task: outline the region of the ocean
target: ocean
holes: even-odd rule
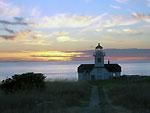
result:
[[[78,79],[77,68],[80,64],[85,63],[93,63],[91,62],[83,62],[75,61],[73,62],[0,62],[0,80],[6,79],[6,78],[10,77],[15,74],[19,74],[28,72],[43,73],[46,77],[47,79],[54,80],[76,80]],[[144,75],[149,76],[150,74],[150,62],[116,62],[121,65],[122,69],[122,75]]]

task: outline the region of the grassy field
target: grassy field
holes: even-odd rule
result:
[[[86,105],[89,99],[90,95],[90,84],[87,82],[67,82],[64,81],[60,82],[46,82],[46,88],[44,89],[39,90],[23,91],[12,94],[5,94],[4,92],[0,91],[0,113],[68,113],[66,112],[71,113],[65,109],[69,107],[80,106],[80,107]]]
[[[92,81],[91,83],[99,86],[99,90],[101,102],[101,106],[103,113],[150,113],[150,77],[131,76],[129,77],[125,77],[115,78],[111,80],[97,81]]]
[[[131,76],[129,77],[123,76],[125,77],[114,78],[110,80],[85,81],[83,82],[70,82],[66,81],[52,82],[47,81],[45,89],[31,90],[22,91],[11,94],[7,94],[0,90],[0,113],[77,113],[76,108],[82,109],[83,108],[88,105],[89,100],[91,92],[91,86],[94,85],[98,86],[99,90],[100,103],[101,113],[150,113],[150,77]]]

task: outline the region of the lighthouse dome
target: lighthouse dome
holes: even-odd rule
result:
[[[103,48],[100,44],[99,42],[95,49],[103,49]]]

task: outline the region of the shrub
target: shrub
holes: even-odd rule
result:
[[[40,73],[24,73],[22,74],[17,74],[13,76],[12,77],[2,81],[0,85],[0,88],[4,91],[8,93],[9,91],[9,93],[11,92],[15,92],[19,90],[26,90],[36,88],[43,88],[45,85],[45,81],[44,81],[46,77],[42,74]]]

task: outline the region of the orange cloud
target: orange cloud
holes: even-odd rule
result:
[[[46,51],[44,52],[17,52],[9,53],[5,52],[7,53],[4,52],[0,54],[0,60],[3,61],[15,61],[13,60],[18,61],[68,61],[73,59],[73,57],[83,54],[79,52],[70,52],[54,51]]]

